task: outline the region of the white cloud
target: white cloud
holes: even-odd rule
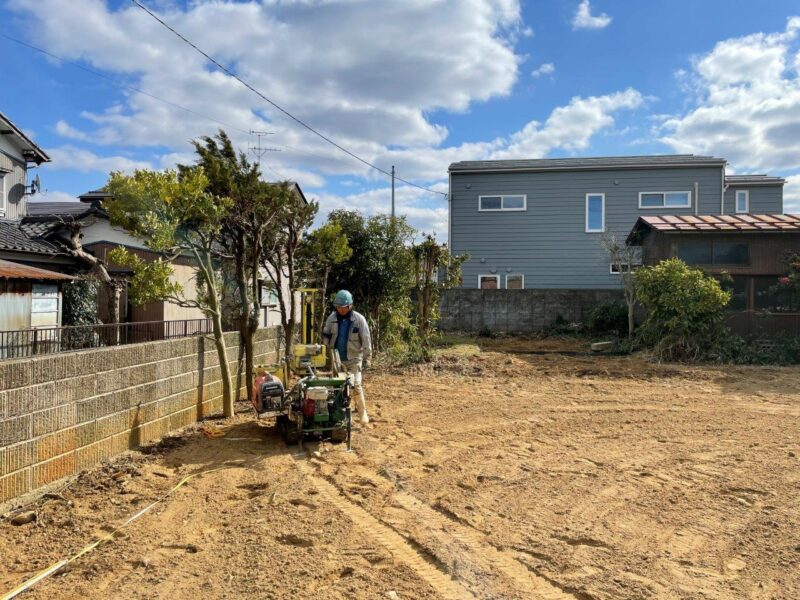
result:
[[[594,96],[586,98],[574,97],[568,105],[555,108],[543,125],[536,121],[531,121],[520,131],[514,134],[506,147],[494,153],[492,158],[542,158],[555,148],[573,151],[585,150],[594,134],[603,129],[613,126],[614,122],[613,114],[619,110],[639,108],[646,100],[638,90],[629,88],[624,91],[602,96]]]
[[[46,189],[34,195],[28,196],[29,202],[78,202],[78,198],[69,193],[55,190],[48,190]],[[42,178],[43,185],[46,185],[46,178]]]
[[[519,0],[476,0],[456,3],[413,0],[402,2],[387,0],[321,2],[250,1],[242,2],[161,3],[164,19],[280,104],[368,160],[376,159],[391,148],[434,147],[444,142],[449,131],[428,117],[434,110],[465,111],[473,104],[511,93],[522,58],[513,51],[513,40],[531,33],[521,20]],[[122,2],[115,10],[101,0],[38,0],[10,0],[8,4],[36,42],[67,59],[83,60],[95,68],[125,75],[132,84],[157,96],[223,122],[239,147],[247,147],[249,129],[275,131],[272,141],[326,157],[320,162],[298,152],[282,152],[275,160],[276,167],[308,169],[310,163],[324,173],[364,175],[367,169],[297,126],[230,77],[211,69],[204,59],[136,7]],[[103,111],[84,113],[85,123],[60,123],[59,133],[72,139],[114,146],[167,148],[169,153],[186,151],[188,139],[215,132],[216,124],[133,91],[122,102]],[[448,22],[448,34],[442,36],[441,23]]]
[[[447,204],[443,196],[435,195],[413,187],[403,185],[396,188],[395,198],[396,214],[407,218],[408,222],[421,233],[432,233],[440,240],[447,240]],[[318,221],[323,222],[331,211],[338,209],[355,210],[366,216],[389,213],[391,206],[391,187],[385,187],[360,193],[345,195],[320,194],[314,197],[321,204]],[[432,188],[443,192],[447,192],[447,183],[441,182]]]
[[[572,25],[573,29],[602,29],[609,25],[613,21],[611,17],[604,13],[597,15],[591,15],[590,0],[581,0],[572,20]]]
[[[538,78],[544,75],[552,75],[555,71],[555,67],[553,63],[544,63],[539,67],[533,71],[532,70],[531,76],[534,78]]]
[[[786,178],[787,181],[784,187],[784,213],[800,215],[800,175],[794,175]]]
[[[660,129],[662,141],[677,151],[712,154],[727,158],[734,167],[740,170],[767,170],[788,171],[800,169],[800,77],[797,70],[786,65],[791,55],[797,52],[800,17],[788,19],[785,31],[778,33],[760,33],[721,41],[707,54],[695,59],[691,75],[698,100],[688,112],[665,120]]]
[[[94,171],[107,173],[113,171],[131,172],[137,169],[152,169],[153,165],[149,162],[136,160],[121,156],[100,156],[90,151],[72,146],[63,146],[63,147],[46,149],[53,161],[46,165],[47,169],[59,169],[74,170],[80,172],[90,172]]]

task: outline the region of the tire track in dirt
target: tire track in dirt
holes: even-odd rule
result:
[[[475,597],[472,593],[453,580],[446,574],[434,566],[403,537],[359,506],[345,498],[336,486],[319,476],[308,466],[305,457],[295,457],[301,471],[312,483],[322,498],[346,515],[368,535],[383,546],[398,560],[406,564],[435,589],[445,600],[461,600]]]

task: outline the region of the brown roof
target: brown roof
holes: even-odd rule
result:
[[[678,232],[717,231],[733,232],[746,231],[800,231],[800,215],[778,214],[736,214],[732,215],[692,215],[676,216],[672,215],[654,216],[640,216],[635,228],[643,224],[653,230],[664,232]]]
[[[38,268],[0,259],[0,279],[17,279],[40,280],[71,280],[75,278],[65,274]]]

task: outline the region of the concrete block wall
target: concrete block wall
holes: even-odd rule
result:
[[[477,333],[487,330],[493,333],[532,333],[544,330],[553,325],[559,316],[570,322],[584,321],[593,308],[602,303],[623,300],[622,290],[559,289],[487,290],[454,288],[443,292],[441,297],[439,328],[444,331],[459,331]]]
[[[222,385],[217,354],[211,336],[197,337],[130,345],[0,362],[0,504],[27,492],[92,466],[104,459],[157,440],[170,432],[222,410]],[[279,329],[274,327],[258,331],[255,344],[256,364],[277,363]],[[239,333],[229,333],[225,335],[232,375],[236,377],[238,363]]]

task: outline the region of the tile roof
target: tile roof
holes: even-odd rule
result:
[[[0,279],[22,279],[45,280],[70,280],[75,278],[65,274],[0,259]]]
[[[784,178],[765,175],[767,174],[752,174],[748,175],[725,175],[725,182],[730,185],[749,184],[774,185],[778,184],[783,185],[786,181]]]
[[[633,230],[642,226],[661,232],[726,232],[787,231],[800,233],[800,215],[778,214],[748,214],[729,215],[691,215],[677,216],[673,215],[651,216],[640,216]]]
[[[87,204],[82,202],[73,202],[67,201],[65,202],[29,202],[27,206],[28,217],[78,218],[95,210],[95,206],[87,206]]]
[[[569,158],[545,159],[469,161],[454,162],[449,167],[449,172],[494,171],[546,171],[627,168],[657,168],[687,166],[722,166],[726,163],[725,159],[708,156],[686,154],[682,155],[664,155]]]
[[[58,249],[55,245],[43,240],[32,237],[25,232],[18,221],[0,220],[0,250],[7,250],[40,254],[54,255],[58,253]]]

